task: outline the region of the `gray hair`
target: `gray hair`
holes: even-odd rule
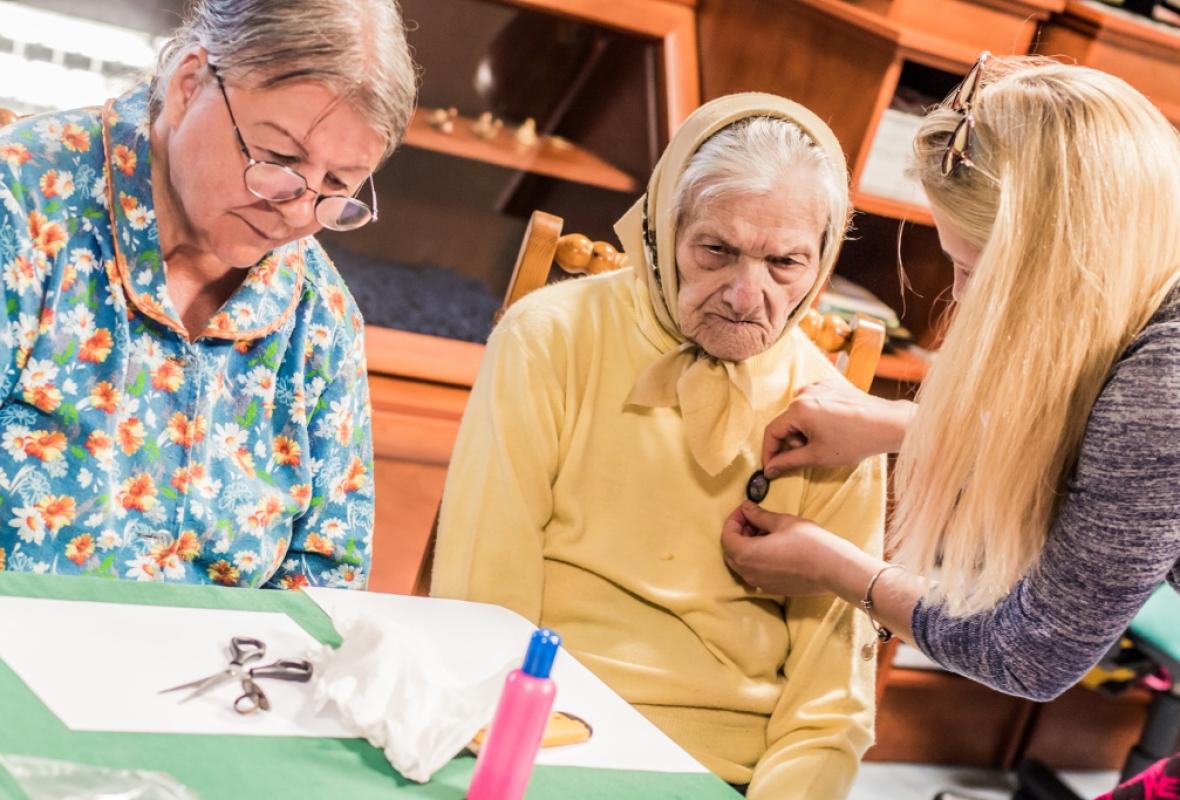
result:
[[[812,173],[829,213],[822,244],[824,254],[843,240],[847,224],[844,209],[848,207],[848,187],[821,148],[797,124],[778,117],[759,116],[744,118],[720,130],[706,141],[691,157],[676,186],[672,207],[677,233],[685,219],[700,205],[723,197],[775,195],[790,181],[796,180],[801,169]]]
[[[418,76],[412,60],[401,15],[395,0],[240,0],[195,0],[182,24],[161,51],[150,91],[150,109],[153,120],[161,111],[166,88],[187,49],[198,44],[208,52],[209,62],[230,80],[250,78],[258,88],[269,88],[289,81],[311,80],[322,84],[354,106],[387,141],[385,157],[402,141],[414,108]]]

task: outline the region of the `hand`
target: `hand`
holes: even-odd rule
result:
[[[832,379],[802,387],[785,411],[766,427],[762,449],[763,472],[772,480],[789,471],[803,468],[853,465],[871,456],[898,450],[916,406],[908,401],[890,401],[864,393],[842,379]]]
[[[793,515],[770,512],[750,502],[745,502],[734,511],[727,520],[722,531],[722,545],[727,565],[749,585],[765,592],[787,596],[803,596],[821,594],[836,590],[829,578],[845,570],[846,566],[860,560],[864,555],[856,546],[810,521]]]

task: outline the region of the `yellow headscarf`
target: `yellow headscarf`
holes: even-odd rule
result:
[[[658,323],[680,345],[666,352],[640,375],[626,402],[639,407],[679,407],[687,433],[689,447],[697,463],[711,475],[717,475],[735,460],[754,427],[753,383],[748,363],[714,359],[682,334],[677,313],[678,282],[673,201],[677,184],[688,162],[705,141],[730,124],[747,117],[779,117],[795,124],[822,150],[836,172],[842,188],[848,185],[846,162],[841,147],[829,127],[813,113],[794,101],[764,93],[744,93],[720,97],[700,107],[682,124],[661,157],[650,178],[647,191],[615,225],[616,234],[647,295]],[[828,242],[819,267],[817,281],[784,326],[784,336],[797,324],[829,277],[840,249],[840,241]],[[842,235],[848,210],[846,205],[840,212],[837,228]],[[655,264],[649,243],[654,238]]]

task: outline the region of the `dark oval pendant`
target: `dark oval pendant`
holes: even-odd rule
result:
[[[750,478],[746,487],[746,494],[749,500],[759,505],[768,494],[770,486],[770,481],[761,470],[757,470]]]

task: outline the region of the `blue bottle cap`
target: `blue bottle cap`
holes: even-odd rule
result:
[[[538,630],[532,635],[522,668],[523,672],[531,676],[539,678],[548,678],[561,643],[560,635],[549,629],[543,628]]]

